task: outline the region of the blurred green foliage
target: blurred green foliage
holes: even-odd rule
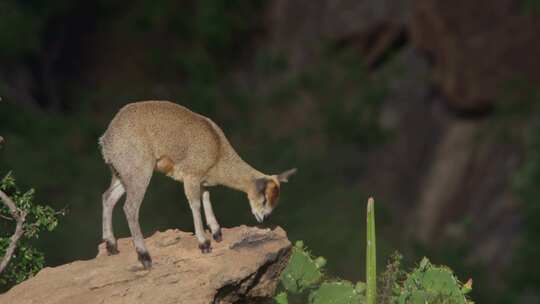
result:
[[[180,51],[173,51],[157,47],[148,50],[148,57],[152,63],[152,69],[160,79],[182,76],[182,98],[191,102],[195,111],[214,115],[216,103],[221,92],[221,83],[229,68],[247,55],[244,50],[251,45],[250,38],[254,31],[259,30],[261,20],[260,13],[266,4],[267,0],[257,0],[248,2],[235,0],[207,0],[180,2],[172,0],[143,0],[137,2],[134,6],[128,20],[135,32],[145,33],[152,32],[170,40],[171,46]]]
[[[0,189],[6,193],[13,201],[19,210],[26,213],[26,218],[23,228],[24,233],[17,245],[17,247],[8,266],[0,276],[0,290],[4,290],[11,285],[19,283],[35,274],[44,267],[45,260],[43,252],[34,246],[33,240],[38,239],[43,232],[48,231],[52,231],[58,226],[58,218],[60,214],[49,206],[36,203],[34,199],[34,190],[32,189],[22,193],[17,187],[10,172],[0,181]],[[2,203],[0,206],[0,257],[4,256],[15,228],[15,222],[8,207]]]
[[[539,13],[540,13],[540,1],[538,0],[520,0],[521,7],[522,11],[526,14],[530,14],[535,15]]]
[[[68,13],[78,6],[77,2],[66,0],[55,0],[51,1],[35,0],[3,0],[0,4],[0,57],[15,58],[37,56],[42,48],[45,33],[49,24],[53,19]]]
[[[514,192],[520,200],[520,209],[523,220],[524,226],[519,248],[516,252],[512,269],[508,275],[511,278],[507,294],[504,298],[505,303],[512,303],[521,295],[532,292],[538,296],[537,289],[540,284],[540,275],[530,269],[539,269],[540,263],[537,258],[540,254],[540,234],[540,224],[538,220],[540,216],[540,207],[537,202],[540,197],[540,190],[538,186],[540,182],[540,139],[538,135],[540,131],[540,88],[522,79],[517,79],[507,84],[503,97],[497,105],[495,122],[501,131],[504,140],[509,141],[517,146],[522,147],[524,154],[519,170],[513,175],[512,184]]]
[[[2,1],[0,4],[0,55],[4,57],[10,57],[22,54],[26,54],[34,52],[39,48],[39,33],[40,21],[28,12],[22,9],[17,1]]]
[[[319,111],[324,113],[322,123],[324,133],[332,138],[333,142],[342,144],[351,142],[367,144],[373,144],[380,143],[385,135],[378,123],[380,105],[389,92],[386,83],[383,79],[375,79],[370,75],[360,56],[353,50],[346,49],[338,51],[328,51],[320,63],[301,73],[298,80],[300,87],[293,92],[307,92],[319,100],[315,103],[320,107]]]

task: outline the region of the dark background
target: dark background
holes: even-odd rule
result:
[[[277,173],[294,166],[300,171],[282,190],[281,202],[270,222],[284,227],[292,240],[304,240],[315,254],[327,257],[330,274],[354,280],[364,279],[365,202],[370,194],[376,197],[380,270],[388,254],[397,249],[404,254],[409,268],[425,254],[436,264],[449,264],[461,279],[474,278],[474,299],[479,303],[538,303],[540,299],[540,187],[540,90],[540,2],[535,0],[250,0],[138,0],[132,1],[0,0],[0,134],[8,141],[0,153],[1,175],[11,170],[23,188],[36,188],[38,200],[60,209],[68,205],[69,213],[62,218],[57,231],[44,235],[36,244],[45,252],[48,266],[94,257],[101,237],[101,194],[109,184],[109,172],[98,151],[97,141],[118,109],[128,102],[152,99],[171,99],[217,121],[244,160],[265,173]],[[191,216],[181,185],[156,173],[141,209],[141,222],[145,235],[171,228],[193,231]],[[212,194],[216,214],[223,226],[255,225],[244,194],[218,187]],[[114,212],[117,237],[129,236],[121,207]]]

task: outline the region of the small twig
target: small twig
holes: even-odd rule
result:
[[[15,218],[5,216],[1,214],[0,213],[0,218],[4,218],[2,219],[13,221],[14,219]]]
[[[19,210],[16,205],[13,201],[7,194],[0,190],[0,198],[4,204],[8,207],[13,218],[10,220],[16,220],[16,228],[14,233],[10,239],[10,243],[8,246],[0,264],[0,275],[5,270],[11,259],[17,246],[19,239],[23,236],[24,232],[23,227],[26,217],[26,212]],[[3,136],[0,136],[0,148],[4,141]],[[2,216],[2,218],[9,218]]]
[[[16,206],[12,199],[2,191],[0,189],[0,198],[5,205],[9,208],[11,213],[13,217],[17,222],[15,231],[11,238],[10,243],[8,247],[0,265],[0,274],[4,271],[6,267],[9,263],[17,246],[17,243],[24,233],[23,227],[26,217],[26,212],[19,210]]]
[[[16,219],[21,216],[19,210],[16,205],[10,197],[2,191],[0,189],[0,198],[3,202],[9,209],[14,218]]]
[[[65,206],[60,210],[54,212],[54,215],[58,215],[65,216],[69,211],[69,204]]]

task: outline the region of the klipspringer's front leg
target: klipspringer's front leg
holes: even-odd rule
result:
[[[210,199],[210,196],[209,191],[204,191],[203,194],[203,205],[207,224],[210,228],[212,233],[212,236],[215,241],[220,242],[222,241],[222,235],[220,226],[214,214],[212,206]]]
[[[195,180],[188,179],[184,179],[184,185],[185,193],[190,205],[192,212],[194,224],[195,234],[199,244],[199,247],[202,253],[209,253],[211,250],[210,241],[206,237],[204,233],[204,229],[202,221],[201,212],[201,186],[199,181]]]

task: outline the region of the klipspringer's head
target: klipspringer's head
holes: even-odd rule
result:
[[[280,193],[280,184],[284,182],[288,182],[289,177],[296,173],[297,169],[295,168],[286,171],[280,174],[267,176],[254,180],[254,189],[248,193],[248,197],[252,212],[258,222],[261,223],[270,216],[274,208],[277,206]]]

